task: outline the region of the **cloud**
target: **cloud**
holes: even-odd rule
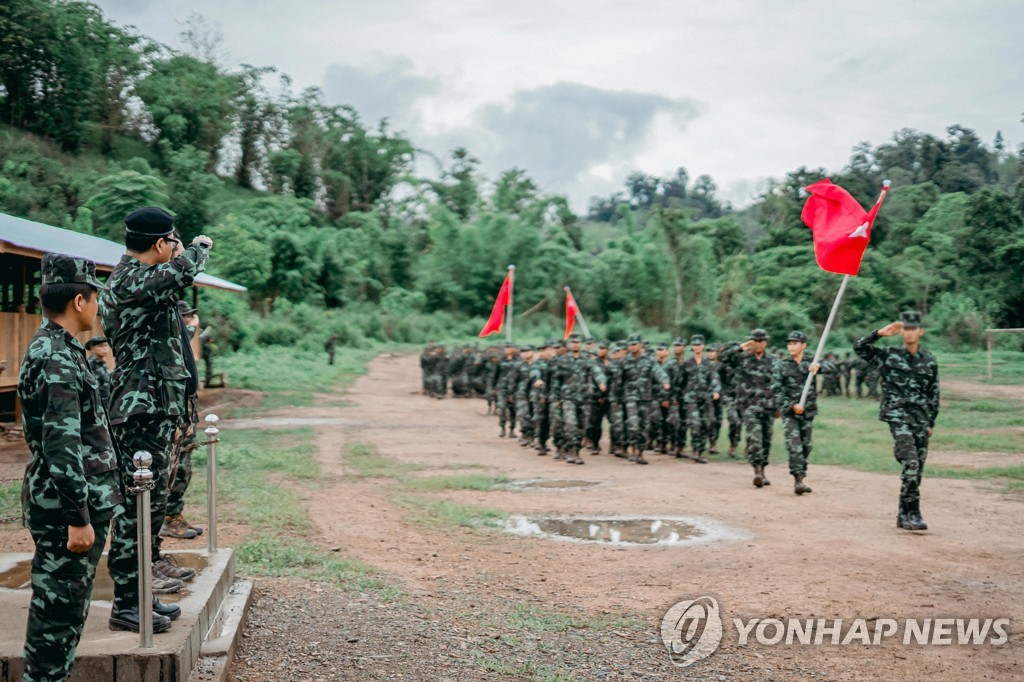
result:
[[[505,103],[483,105],[474,117],[481,148],[472,150],[492,169],[499,170],[515,166],[526,169],[543,187],[562,192],[581,176],[593,172],[607,174],[609,165],[614,168],[631,161],[636,154],[651,143],[650,134],[657,120],[667,118],[677,130],[682,130],[701,113],[702,107],[693,100],[669,98],[658,94],[598,88],[578,83],[561,82],[517,91]]]
[[[387,118],[399,127],[408,127],[416,121],[415,105],[420,99],[435,95],[441,90],[440,78],[417,74],[411,61],[404,57],[380,57],[374,63],[361,67],[346,64],[334,63],[328,65],[325,70],[323,89],[327,103],[352,105],[368,125],[373,126],[381,118]]]

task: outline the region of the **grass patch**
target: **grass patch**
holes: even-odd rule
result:
[[[469,490],[486,491],[493,490],[508,483],[510,479],[503,476],[489,476],[478,474],[465,474],[461,475],[436,476],[421,478],[406,478],[401,481],[406,487],[416,491],[429,492],[438,492],[448,490]]]
[[[358,478],[399,478],[410,472],[424,469],[421,465],[400,462],[384,457],[371,445],[357,443],[350,446],[345,453],[346,466],[352,471],[351,476]]]
[[[6,483],[0,484],[0,523],[15,523],[20,522],[21,516],[21,501],[22,481],[12,481]]]
[[[994,384],[1024,384],[1024,354],[1018,351],[1004,350],[993,350],[993,379],[987,379],[987,360],[985,351],[978,351],[963,353],[940,352],[935,353],[940,365],[940,377],[963,379]]]
[[[409,519],[414,522],[429,527],[457,527],[477,529],[496,525],[507,518],[507,513],[496,509],[471,506],[446,500],[437,500],[415,495],[398,495],[392,499],[395,504],[406,511]]]
[[[522,602],[518,602],[503,620],[504,627],[515,630],[554,632],[565,632],[569,630],[592,630],[596,631],[619,630],[634,630],[647,628],[646,624],[640,619],[625,616],[609,617],[580,617]]]
[[[511,676],[517,679],[535,682],[573,682],[576,678],[571,675],[560,672],[556,667],[548,665],[534,663],[530,661],[522,662],[511,662],[497,657],[476,657],[476,664],[481,670]]]

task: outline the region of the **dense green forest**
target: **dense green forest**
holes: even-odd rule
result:
[[[826,176],[845,187],[866,207],[873,203],[885,177],[895,183],[877,221],[860,276],[851,284],[838,327],[847,338],[890,320],[903,308],[920,308],[941,343],[952,346],[978,345],[987,326],[1024,328],[1024,150],[1006,149],[1000,134],[988,145],[966,126],[950,125],[942,136],[905,129],[881,145],[855,145],[849,163],[836,174],[817,167],[783,172],[753,205],[737,210],[719,200],[711,176],[691,177],[683,162],[669,178],[633,173],[619,194],[594,198],[585,216],[574,213],[565,197],[540,191],[527,170],[512,167],[496,178],[485,178],[471,149],[454,149],[432,178],[418,175],[416,160],[427,153],[386,122],[364,122],[351,107],[329,104],[317,88],[294,92],[288,78],[270,66],[223,67],[212,56],[216,50],[198,18],[187,23],[180,49],[172,49],[107,20],[95,5],[64,0],[17,0],[0,5],[0,211],[117,240],[122,236],[121,217],[138,206],[157,203],[172,210],[186,239],[203,231],[217,240],[210,271],[249,287],[248,297],[206,294],[207,319],[216,318],[224,340],[236,347],[252,343],[316,345],[328,329],[354,345],[365,339],[408,341],[466,337],[480,329],[509,263],[517,264],[516,329],[530,335],[553,335],[561,328],[562,286],[570,284],[589,322],[602,334],[620,337],[635,327],[724,338],[761,325],[778,337],[793,327],[813,331],[823,323],[840,280],[814,264],[810,231],[801,223],[802,187]]]

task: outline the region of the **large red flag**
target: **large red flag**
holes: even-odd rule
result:
[[[566,322],[565,333],[563,338],[567,339],[569,337],[573,330],[577,314],[579,313],[579,309],[570,291],[566,291]]]
[[[480,333],[478,337],[484,337],[494,333],[500,333],[503,329],[505,314],[505,307],[510,303],[511,297],[511,272],[506,277],[500,289],[489,319]]]
[[[865,211],[845,189],[825,179],[804,188],[811,194],[804,207],[801,216],[804,223],[812,230],[816,260],[822,269],[832,273],[857,276],[862,259],[869,242],[871,229],[880,205],[889,186],[884,187],[879,199],[870,211]]]

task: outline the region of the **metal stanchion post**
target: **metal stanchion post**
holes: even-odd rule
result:
[[[138,575],[140,648],[149,648],[153,646],[152,576],[152,549],[150,492],[154,487],[153,474],[150,469],[153,459],[149,452],[140,450],[133,455],[135,470],[133,477],[135,485],[132,491],[136,495],[138,534]]]
[[[220,420],[216,415],[210,414],[205,419],[207,426],[204,432],[207,438],[208,444],[207,475],[208,501],[208,551],[211,555],[217,552],[217,537],[216,532],[217,526],[216,491],[216,444],[218,440],[217,435],[219,431],[216,425]]]

